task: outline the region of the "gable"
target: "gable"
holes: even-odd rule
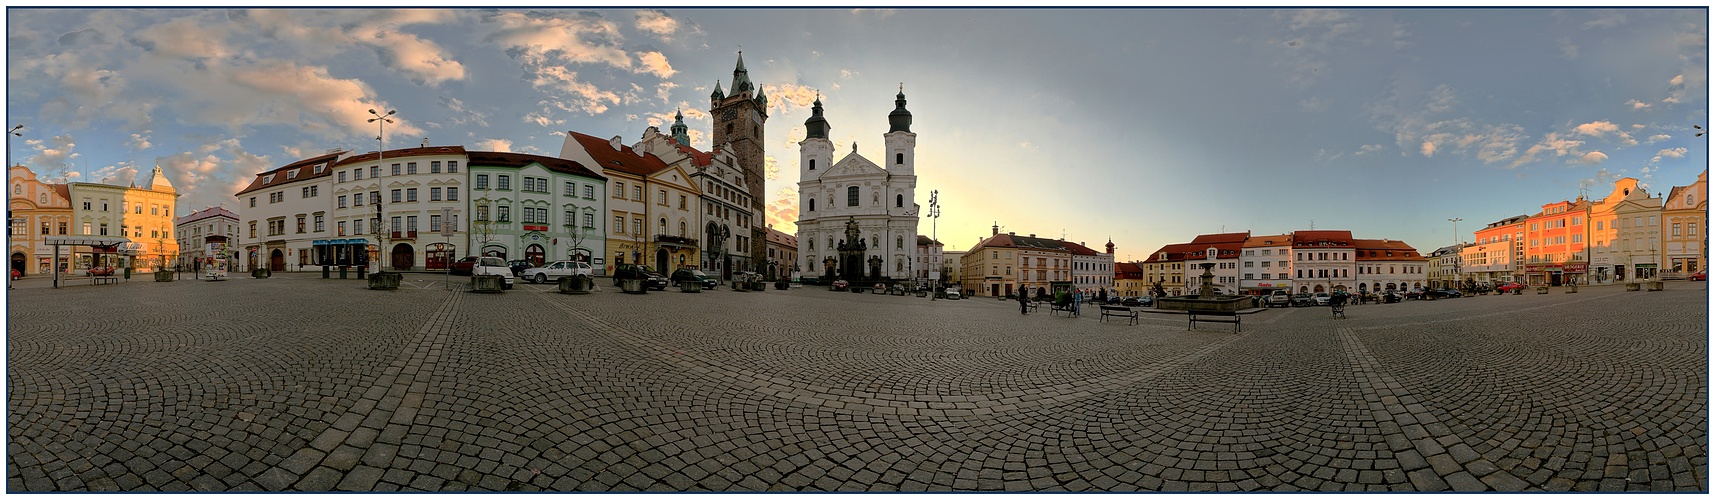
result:
[[[824,180],[832,178],[875,175],[884,177],[889,173],[879,166],[856,153],[851,153],[839,161],[819,177]]]

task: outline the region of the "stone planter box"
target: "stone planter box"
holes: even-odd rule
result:
[[[154,278],[156,282],[173,282],[175,277],[173,271],[154,271]]]
[[[922,298],[927,297],[929,292],[927,291],[920,290],[915,292],[915,293],[918,298]]]
[[[402,274],[389,272],[377,272],[368,275],[368,285],[370,290],[396,290],[400,285],[402,278]]]
[[[1535,291],[1539,294],[1545,294],[1549,293],[1548,287],[1546,286],[1538,286]]]
[[[766,283],[759,281],[753,281],[748,283],[749,289],[752,291],[766,291]]]
[[[252,277],[258,279],[269,278],[271,275],[271,270],[267,268],[259,268],[251,270]]]
[[[1657,280],[1659,281],[1649,281],[1646,290],[1649,291],[1664,291],[1664,282]]]
[[[1640,291],[1642,288],[1641,284],[1633,282],[1635,283],[1628,283],[1624,286],[1626,286],[1626,291]]]
[[[558,292],[566,294],[588,294],[593,286],[593,277],[579,275],[577,276],[567,276],[559,278],[558,283]]]
[[[1577,293],[1578,291],[1577,285],[1571,284],[1567,284],[1569,285],[1565,285],[1563,292],[1568,294],[1573,293]]]
[[[647,290],[642,279],[627,278],[627,279],[620,279],[621,290],[623,293],[634,294],[646,294]]]
[[[471,277],[471,291],[485,293],[499,293],[503,291],[503,277],[498,275],[476,275]]]
[[[677,285],[682,293],[700,293],[704,287],[699,282],[686,280],[687,281],[680,281]]]

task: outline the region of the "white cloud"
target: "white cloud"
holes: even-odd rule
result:
[[[1452,109],[1453,105],[1457,103],[1457,98],[1452,87],[1446,84],[1442,84],[1437,86],[1429,92],[1429,101],[1425,106],[1427,110],[1433,113],[1441,113]]]
[[[126,142],[126,146],[133,150],[145,150],[151,148],[152,145],[149,139],[145,134],[150,133],[146,129],[142,134],[136,133],[130,134],[130,139]]]
[[[1671,136],[1666,134],[1657,134],[1649,137],[1647,141],[1649,143],[1654,143],[1666,140],[1671,139]]]
[[[1319,70],[1329,66],[1333,50],[1346,44],[1345,36],[1356,31],[1358,26],[1345,11],[1322,9],[1307,9],[1292,11],[1278,11],[1272,16],[1276,19],[1287,17],[1288,32],[1277,35],[1265,42],[1279,50],[1275,64],[1288,68],[1287,82],[1302,88],[1317,84],[1327,74]]]
[[[653,74],[661,78],[670,77],[677,72],[672,69],[665,56],[659,52],[651,51],[639,54],[639,59],[642,67],[646,73]]]
[[[1628,100],[1626,104],[1630,105],[1633,110],[1646,110],[1650,108],[1651,104],[1647,103],[1634,99]]]
[[[1579,125],[1573,129],[1577,134],[1602,138],[1612,135],[1624,146],[1636,145],[1637,141],[1631,137],[1628,133],[1620,130],[1618,126],[1610,122],[1604,121],[1598,121]]]
[[[1569,164],[1573,163],[1577,164],[1590,165],[1598,164],[1608,159],[1608,156],[1598,151],[1592,151],[1569,161]]]
[[[848,80],[860,74],[856,71],[846,68],[841,68],[839,74],[840,79],[844,80]]]
[[[664,81],[657,85],[656,93],[658,98],[665,104],[671,102],[671,91],[679,86],[678,84],[671,82]]]
[[[477,150],[481,151],[504,152],[512,152],[513,141],[506,139],[485,139],[474,142]]]
[[[657,10],[641,10],[635,14],[635,28],[655,35],[664,41],[672,41],[671,37],[679,28],[679,22],[663,11]]]
[[[817,93],[814,89],[796,84],[787,83],[775,85],[764,85],[764,91],[769,99],[769,112],[770,116],[776,116],[780,113],[788,113],[798,108],[809,108],[817,98]]]
[[[799,194],[796,189],[788,188],[780,188],[775,196],[765,207],[765,217],[766,223],[772,225],[774,229],[790,234],[796,233],[795,223],[799,215]]]
[[[1615,10],[1603,10],[1597,12],[1597,17],[1584,23],[1583,27],[1587,29],[1592,28],[1611,28],[1625,23],[1627,19],[1623,12]]]
[[[1662,157],[1683,158],[1688,149],[1680,146],[1679,148],[1667,149],[1660,150],[1657,154],[1658,157]]]
[[[1685,80],[1685,76],[1681,74],[1670,79],[1668,92],[1668,96],[1661,101],[1668,104],[1676,104],[1682,102],[1686,91]]]
[[[1354,154],[1357,156],[1362,156],[1377,153],[1385,149],[1384,145],[1376,144],[1370,145],[1362,145]]]
[[[764,173],[765,180],[771,181],[779,179],[780,169],[777,163],[777,160],[771,155],[765,155],[765,160]]]
[[[1420,146],[1420,152],[1423,156],[1432,158],[1434,155],[1437,147],[1433,141],[1424,141]]]
[[[1030,141],[1021,141],[1016,145],[1021,149],[1032,151],[1036,151],[1040,149],[1039,146]]]

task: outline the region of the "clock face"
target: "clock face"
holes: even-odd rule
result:
[[[737,116],[737,108],[729,108],[724,110],[722,114],[722,120],[734,120]]]

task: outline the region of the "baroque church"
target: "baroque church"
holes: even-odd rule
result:
[[[902,88],[889,117],[890,130],[883,136],[885,146],[884,167],[858,153],[855,141],[851,151],[835,162],[833,144],[828,138],[829,128],[819,96],[813,104],[812,115],[806,122],[807,138],[800,142],[799,218],[797,222],[799,265],[806,276],[817,276],[825,281],[837,278],[852,280],[890,279],[909,280],[914,276],[912,255],[915,249],[919,209],[914,200],[914,154],[916,134],[909,130],[912,120]]]

